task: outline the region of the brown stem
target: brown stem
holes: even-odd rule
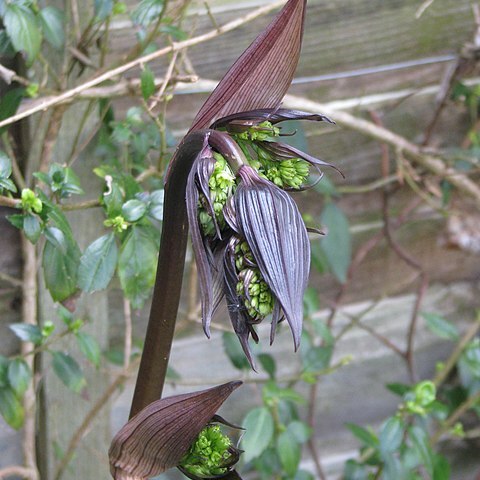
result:
[[[158,259],[156,279],[143,351],[130,413],[130,418],[150,403],[160,398],[162,394],[173,337],[181,290],[186,249],[188,228],[187,215],[185,199],[187,178],[196,154],[202,146],[204,134],[194,132],[183,140],[176,153],[169,180],[165,187],[165,201],[160,250]]]
[[[22,317],[24,324],[31,325],[37,325],[37,271],[35,246],[22,236],[23,272],[23,279],[22,292],[23,296],[22,305]],[[36,400],[34,379],[29,384],[23,398],[23,404],[25,411],[25,418],[23,432],[23,451],[25,466],[32,472],[29,478],[38,479],[39,477],[36,458]],[[25,361],[33,373],[34,369],[34,356],[25,356],[33,347],[32,343],[22,342],[21,351]]]

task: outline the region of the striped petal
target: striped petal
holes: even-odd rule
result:
[[[261,178],[251,167],[246,166],[238,171],[242,180],[234,195],[236,216],[239,229],[249,246],[265,281],[277,299],[291,329],[296,350],[299,346],[303,316],[303,296],[307,285],[310,265],[310,244],[304,223],[296,205],[288,194],[270,182]],[[279,320],[278,310],[275,316],[275,323]]]
[[[241,385],[241,382],[230,382],[207,390],[174,396],[158,400],[150,404],[133,417],[117,434],[113,440],[109,451],[110,469],[115,480],[140,480],[155,476],[177,465],[201,431],[214,417],[216,412],[232,392]]]

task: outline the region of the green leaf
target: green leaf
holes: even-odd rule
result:
[[[12,180],[4,178],[0,178],[0,191],[3,189],[7,190],[11,192],[17,192],[17,189],[15,185]]]
[[[365,466],[360,464],[354,460],[348,460],[345,464],[344,476],[344,480],[368,480],[368,472]]]
[[[248,370],[250,369],[250,365],[240,344],[237,337],[234,333],[230,332],[223,332],[222,337],[223,347],[225,352],[233,366],[239,370],[247,369]]]
[[[441,316],[437,314],[433,313],[422,313],[422,317],[426,320],[427,326],[432,332],[441,338],[447,339],[455,341],[459,339],[459,332],[456,326]]]
[[[60,251],[64,254],[66,254],[68,247],[68,243],[66,238],[62,231],[58,228],[54,227],[47,227],[45,230],[45,235],[46,239]]]
[[[118,256],[118,250],[115,241],[114,233],[110,233],[99,238],[89,245],[80,259],[80,263],[78,271],[78,286],[84,291],[89,293],[106,288],[114,274],[116,268]]]
[[[2,355],[0,355],[0,388],[6,387],[9,385],[8,378],[8,369],[10,361],[10,360]]]
[[[270,378],[270,379],[274,379],[275,378],[276,368],[276,363],[273,357],[269,354],[262,353],[257,356],[257,357],[264,370],[266,371]]]
[[[183,41],[187,39],[188,38],[188,34],[184,31],[174,25],[161,25],[159,31],[166,34],[171,36],[175,41]]]
[[[24,359],[18,358],[11,360],[8,367],[8,380],[10,385],[18,397],[21,398],[27,389],[29,385],[32,378],[32,373],[30,368]]]
[[[126,202],[122,207],[122,215],[126,221],[131,222],[135,222],[143,217],[147,210],[147,205],[143,202],[137,199],[133,199]]]
[[[302,444],[307,442],[310,438],[312,434],[312,428],[307,425],[303,422],[295,420],[288,424],[286,432],[288,432],[297,443]]]
[[[78,246],[74,241],[67,239],[67,246],[66,251],[63,251],[58,244],[51,241],[47,238],[43,252],[42,263],[45,283],[54,301],[60,302],[66,299],[75,293],[77,289],[77,273],[80,257],[80,252]]]
[[[410,440],[415,450],[423,465],[431,477],[433,476],[434,466],[434,462],[433,453],[430,447],[429,440],[429,436],[426,431],[421,428],[417,426],[411,426],[408,431]]]
[[[24,420],[24,410],[19,400],[12,389],[8,387],[0,388],[0,413],[8,425],[17,430],[21,428],[23,424]]]
[[[320,240],[320,244],[330,268],[335,277],[342,283],[346,283],[348,269],[350,265],[352,253],[351,238],[348,221],[346,217],[336,204],[332,203],[328,203],[323,210],[321,217],[321,223],[328,227],[328,232],[326,236]]]
[[[31,342],[36,345],[41,344],[43,338],[41,330],[38,326],[21,323],[10,324],[9,327],[20,340],[27,342]]]
[[[278,436],[276,446],[279,458],[284,471],[290,476],[294,476],[297,470],[301,456],[301,448],[294,438],[286,430]]]
[[[133,226],[122,246],[118,263],[118,272],[122,288],[126,296],[132,303],[132,308],[140,308],[149,296],[155,281],[158,249],[156,243],[147,229],[141,226]]]
[[[373,432],[358,425],[351,423],[346,423],[345,425],[352,433],[355,437],[361,441],[363,445],[376,449],[377,449],[379,445],[379,441],[377,437]]]
[[[43,32],[46,39],[53,47],[59,50],[62,49],[65,43],[64,24],[64,15],[63,11],[56,7],[52,6],[48,6],[40,10],[39,15]]]
[[[330,362],[333,352],[333,346],[313,346],[306,349],[300,351],[302,359],[303,365],[303,370],[306,372],[317,372],[321,371],[325,369],[329,366]]]
[[[100,366],[101,351],[98,343],[94,337],[84,332],[77,332],[76,335],[77,340],[80,350],[85,357],[97,368]]]
[[[14,47],[17,51],[25,53],[27,58],[27,65],[31,65],[37,56],[41,46],[42,37],[42,33],[39,27],[38,19],[31,9],[26,6],[9,3],[6,7],[6,11],[3,20],[4,25]]]
[[[264,407],[257,407],[248,413],[243,422],[243,426],[246,430],[241,442],[242,448],[245,451],[242,457],[246,463],[262,454],[272,440],[274,431],[274,420],[268,408]]]
[[[143,26],[147,26],[151,23],[157,20],[162,12],[163,8],[164,0],[141,0],[137,7],[132,14],[132,19],[135,24]]]
[[[15,88],[2,95],[0,99],[0,122],[14,115],[18,108],[24,95],[25,89],[23,88]],[[9,127],[8,125],[0,128],[0,135],[4,133]]]
[[[2,57],[11,58],[15,56],[15,50],[5,29],[0,29],[0,57]],[[1,5],[1,0],[0,3]],[[1,12],[0,15],[1,17]]]
[[[41,234],[42,229],[40,221],[37,215],[31,214],[25,214],[23,224],[23,229],[24,233],[28,240],[34,244],[37,242]]]
[[[54,371],[58,377],[66,387],[76,393],[80,393],[86,385],[86,381],[78,363],[70,355],[57,351],[52,352],[53,361],[52,363]]]
[[[379,437],[380,443],[380,451],[383,458],[387,458],[389,454],[396,451],[399,447],[402,441],[404,429],[403,423],[401,419],[397,417],[391,417],[384,423],[381,429]]]
[[[9,178],[12,172],[12,166],[10,158],[2,151],[0,149],[0,178],[5,179]]]
[[[450,480],[451,469],[449,461],[443,456],[438,454],[434,456],[434,471],[432,480]]]
[[[401,383],[389,383],[391,384],[386,384],[386,388],[394,394],[402,397],[411,390],[411,386]]]
[[[97,20],[102,21],[104,20],[112,14],[114,4],[113,0],[95,0],[94,3],[94,8],[95,16]]]
[[[144,100],[148,100],[155,92],[155,78],[153,73],[151,69],[146,64],[141,74],[141,90]]]

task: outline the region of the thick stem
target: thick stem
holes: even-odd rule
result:
[[[168,364],[180,298],[186,249],[188,229],[187,215],[185,198],[187,178],[197,154],[202,147],[206,131],[198,131],[190,134],[182,141],[177,150],[165,189],[164,215],[162,228],[161,243],[158,260],[157,273],[147,331],[130,414],[130,418],[150,403],[161,398]]]
[[[188,134],[181,142],[172,161],[172,165],[167,174],[168,179],[165,188],[164,214],[156,280],[143,351],[130,413],[130,418],[152,402],[161,398],[166,375],[179,304],[185,259],[188,229],[187,213],[185,200],[187,179],[195,158],[202,149],[206,136],[211,147],[227,155],[229,162],[242,162],[243,154],[233,141],[229,142],[225,134],[211,130],[199,130]]]

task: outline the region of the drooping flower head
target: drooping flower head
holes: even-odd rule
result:
[[[202,316],[205,333],[209,336],[212,316],[225,295],[232,325],[253,368],[254,363],[248,342],[249,336],[258,341],[254,326],[271,315],[271,327],[270,342],[274,339],[276,327],[282,319],[286,319],[292,332],[295,349],[299,347],[303,313],[303,296],[308,280],[310,260],[310,248],[306,228],[295,203],[287,192],[306,188],[312,166],[321,175],[320,167],[329,164],[277,140],[283,134],[277,124],[285,120],[298,119],[333,122],[323,115],[283,109],[263,109],[229,116],[213,122],[211,129],[205,130],[203,145],[194,162],[188,178],[186,196],[188,217],[195,257],[198,268],[202,302]]]

